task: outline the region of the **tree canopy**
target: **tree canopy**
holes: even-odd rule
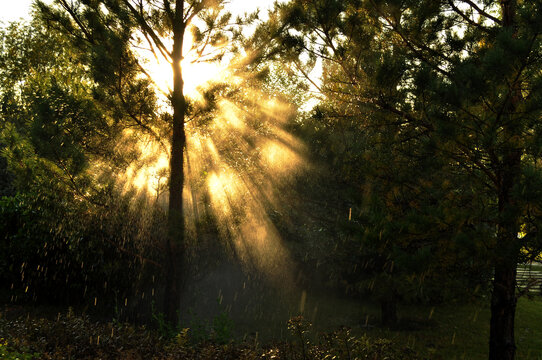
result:
[[[360,205],[362,214],[369,211],[370,192],[376,192],[382,224],[391,230],[380,230],[381,242],[388,233],[395,249],[404,241],[407,247],[415,247],[416,242],[436,241],[433,252],[455,239],[458,248],[464,248],[468,238],[493,266],[492,314],[489,358],[513,358],[515,349],[513,328],[516,299],[516,268],[518,263],[537,255],[540,249],[538,205],[539,163],[540,79],[540,4],[534,2],[378,1],[293,1],[276,7],[276,14],[259,35],[277,45],[261,53],[262,58],[279,56],[292,61],[302,75],[309,75],[304,65],[312,65],[318,60],[322,61],[324,74],[319,89],[326,99],[315,111],[315,122],[324,132],[341,138],[335,146],[327,140],[333,156],[349,174],[358,167],[365,171],[354,173],[354,181],[364,192]],[[378,226],[374,222],[369,229],[378,230]]]
[[[34,18],[29,24],[12,24],[0,30],[0,186],[3,240],[14,256],[0,263],[0,269],[32,266],[33,276],[0,275],[17,286],[36,288],[33,297],[42,296],[45,286],[37,286],[45,270],[55,268],[55,278],[77,277],[75,292],[107,297],[99,279],[104,276],[120,285],[129,278],[140,284],[134,290],[125,285],[114,300],[154,293],[156,268],[163,279],[163,311],[167,324],[176,327],[193,264],[187,258],[192,245],[208,237],[228,238],[224,247],[252,266],[275,273],[275,282],[295,289],[303,280],[294,280],[297,267],[311,270],[353,295],[368,294],[381,305],[383,324],[397,324],[397,304],[404,302],[432,302],[489,295],[491,309],[489,359],[514,359],[516,349],[514,327],[517,299],[529,290],[518,288],[517,265],[536,261],[542,251],[542,172],[540,158],[542,151],[542,13],[539,1],[294,0],[276,3],[263,22],[256,13],[233,19],[226,0],[55,0],[51,5],[36,0]],[[195,62],[229,63],[229,69],[192,99],[185,92],[187,51],[193,53]],[[158,173],[154,201],[126,190],[122,174],[144,167],[147,158],[163,158],[168,165]],[[168,93],[157,85],[141,51],[168,64],[173,86]],[[123,273],[114,263],[116,257],[123,265],[129,255],[136,258],[139,275]],[[102,272],[77,273],[90,260]],[[52,244],[56,244],[55,266],[47,255]],[[143,154],[141,143],[152,144],[150,157]],[[163,192],[168,193],[167,210],[159,200]],[[75,258],[69,265],[57,266],[66,256]],[[205,214],[191,224],[186,221],[189,215]],[[250,36],[242,29],[254,23]]]

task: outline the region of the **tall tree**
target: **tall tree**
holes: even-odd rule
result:
[[[131,117],[135,124],[159,138],[156,123],[151,121],[154,117],[152,99],[140,97],[141,105],[151,105],[145,108],[148,113],[146,118],[134,113],[133,107],[139,103],[126,95],[124,86],[133,88],[139,74],[145,73],[152,78],[152,74],[145,72],[131,46],[146,43],[156,57],[160,57],[171,64],[173,84],[172,93],[168,95],[171,106],[171,113],[164,116],[170,145],[168,234],[166,244],[164,312],[171,323],[177,324],[182,287],[186,270],[184,266],[185,240],[183,210],[184,162],[186,140],[185,125],[188,108],[183,89],[184,82],[181,62],[185,56],[183,47],[188,31],[192,31],[194,42],[191,50],[197,53],[201,61],[219,59],[224,55],[228,38],[225,31],[235,32],[230,23],[231,15],[223,10],[224,0],[103,0],[77,1],[55,0],[56,8],[37,1],[43,17],[73,36],[73,40],[86,52],[93,71],[95,80],[107,85],[113,90],[109,93],[117,100],[119,107]],[[126,80],[126,73],[132,74]]]
[[[381,134],[390,134],[386,129],[396,129],[391,133],[399,141],[387,143],[395,149],[410,149],[405,144],[425,143],[442,163],[450,179],[461,177],[445,194],[447,198],[470,196],[476,206],[459,207],[464,201],[450,202],[456,209],[446,212],[458,215],[453,224],[459,232],[472,227],[488,235],[482,239],[469,239],[488,249],[487,256],[493,268],[489,354],[490,359],[514,359],[514,320],[517,297],[516,288],[516,268],[518,263],[536,255],[540,248],[540,193],[538,189],[542,176],[539,157],[542,149],[540,142],[542,44],[540,40],[542,13],[539,2],[507,0],[461,1],[450,0],[430,1],[394,1],[354,0],[350,1],[297,1],[277,6],[276,16],[270,20],[259,34],[272,34],[267,43],[277,45],[261,57],[286,54],[303,74],[309,74],[303,66],[303,59],[323,59],[335,64],[343,75],[337,79],[342,86],[321,89],[323,93],[344,103],[342,116],[354,114],[364,129],[381,128]],[[412,155],[419,154],[419,146],[412,146],[409,151]]]
[[[13,23],[0,30],[0,160],[7,165],[5,180],[11,180],[10,193],[1,202],[0,240],[3,248],[1,276],[5,284],[11,284],[12,299],[38,301],[83,302],[93,295],[103,294],[105,280],[112,286],[115,277],[123,279],[116,284],[131,284],[115,267],[124,269],[135,262],[124,261],[115,248],[131,248],[118,241],[121,237],[129,238],[118,229],[105,233],[106,213],[127,217],[128,212],[121,209],[114,186],[103,180],[113,173],[125,170],[131,158],[135,157],[132,151],[120,151],[127,141],[121,126],[113,121],[93,98],[93,83],[83,65],[72,60],[78,56],[66,36],[50,29],[35,17],[28,23]],[[13,276],[12,268],[23,268],[24,276]],[[135,229],[136,222],[120,222],[130,229]],[[101,261],[111,261],[112,266],[97,267]],[[122,200],[130,201],[129,195]],[[82,267],[85,263],[93,266]]]

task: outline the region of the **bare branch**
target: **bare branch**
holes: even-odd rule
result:
[[[489,14],[478,6],[472,1],[470,0],[461,0],[464,2],[468,4],[473,8],[481,15],[493,21],[498,24],[501,24],[501,20]]]
[[[470,18],[464,13],[454,4],[453,0],[448,0],[448,2],[453,11],[463,18],[466,22],[475,27],[487,33],[489,32],[489,30],[481,24],[477,23]]]

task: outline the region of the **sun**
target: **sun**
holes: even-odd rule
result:
[[[183,91],[185,95],[191,98],[197,98],[202,90],[208,82],[222,78],[226,68],[222,63],[210,61],[204,61],[197,56],[196,51],[191,50],[193,43],[193,38],[191,32],[186,31],[183,49],[184,58],[181,63],[182,73],[184,84]],[[155,57],[148,51],[138,51],[138,54],[143,58],[145,71],[148,73],[160,92],[168,94],[172,91],[173,83],[173,74],[172,65],[161,56]],[[168,38],[163,41],[168,43]]]
[[[159,144],[152,139],[141,135],[135,145],[141,153],[140,162],[130,167],[125,174],[127,189],[132,188],[154,195],[158,199],[165,185],[169,163],[168,155]],[[222,80],[228,72],[226,65],[222,62],[203,61],[192,48],[193,42],[192,31],[186,31],[183,46],[184,58],[181,63],[184,86],[183,91],[185,96],[193,100],[198,101],[202,99],[201,92],[209,82]],[[172,91],[173,83],[173,70],[170,62],[158,54],[153,54],[150,50],[140,46],[133,49],[139,59],[144,71],[143,76],[148,76],[155,85],[159,93],[163,94],[162,100],[167,104],[167,98]],[[162,42],[171,48],[172,40],[163,37]],[[162,108],[167,110],[167,105]]]
[[[181,61],[182,72],[184,84],[183,91],[186,96],[194,98],[200,93],[199,89],[204,88],[206,84],[221,77],[221,73],[225,70],[219,64],[210,62],[198,62],[197,59],[193,59],[189,56]],[[168,93],[172,92],[173,78],[171,65],[166,61],[158,61],[154,60],[154,63],[149,64],[148,71],[151,76],[153,81],[161,92]]]

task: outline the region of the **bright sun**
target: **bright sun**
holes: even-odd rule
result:
[[[199,61],[195,51],[190,51],[193,43],[193,39],[191,33],[187,30],[183,47],[183,52],[185,56],[181,64],[184,83],[184,91],[185,95],[193,98],[199,96],[198,88],[203,86],[212,80],[219,78],[225,69],[224,65],[216,62]],[[145,68],[151,76],[156,85],[163,92],[168,93],[172,90],[173,82],[173,77],[171,65],[169,62],[160,57],[157,59],[152,56],[150,58],[148,52],[144,53],[140,53],[143,57],[147,59]]]
[[[137,145],[142,155],[143,167],[136,164],[130,167],[126,173],[127,184],[133,185],[140,190],[144,189],[150,194],[155,193],[157,198],[159,197],[169,163],[168,154],[156,143],[144,137]],[[227,71],[227,66],[220,62],[202,61],[197,56],[196,51],[192,50],[193,40],[191,32],[187,30],[183,47],[184,58],[181,64],[184,83],[184,95],[196,101],[201,98],[201,91],[210,81],[222,79]],[[141,60],[146,73],[156,85],[159,91],[165,94],[171,94],[173,83],[173,73],[171,64],[159,54],[153,55],[150,50],[142,48],[134,48]],[[162,39],[166,46],[171,45],[171,39]]]

